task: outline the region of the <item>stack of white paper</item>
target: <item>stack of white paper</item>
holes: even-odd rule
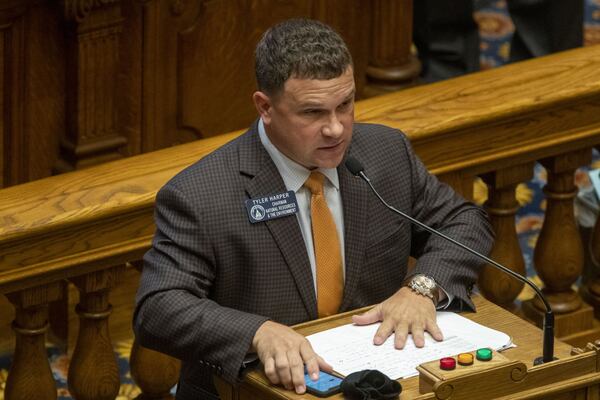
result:
[[[394,338],[393,334],[384,344],[377,346],[373,345],[373,338],[380,324],[361,326],[349,324],[308,336],[308,339],[316,352],[334,367],[335,371],[345,376],[353,372],[368,369],[377,369],[393,379],[397,379],[417,375],[416,367],[423,363],[464,352],[469,352],[480,348],[487,347],[498,350],[511,346],[511,338],[504,333],[485,327],[457,314],[449,312],[437,312],[437,322],[444,335],[444,340],[438,343],[426,333],[425,338],[425,346],[421,348],[416,348],[410,335],[404,348],[400,350],[394,348]]]

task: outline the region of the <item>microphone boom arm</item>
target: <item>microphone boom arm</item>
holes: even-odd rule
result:
[[[414,224],[429,232],[434,234],[456,245],[479,258],[483,260],[531,287],[543,302],[546,308],[543,324],[543,356],[538,358],[534,361],[534,365],[549,362],[555,359],[553,355],[554,347],[554,315],[550,304],[537,286],[527,278],[517,273],[484,255],[459,242],[452,238],[430,227],[401,211],[388,204],[379,194],[373,186],[370,180],[362,170],[356,171],[350,171],[359,176],[369,185],[370,188],[377,197],[386,207],[407,219]]]

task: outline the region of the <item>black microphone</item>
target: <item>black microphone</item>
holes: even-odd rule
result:
[[[534,361],[534,365],[537,365],[555,360],[553,355],[554,349],[554,315],[549,303],[539,288],[527,278],[517,273],[493,260],[471,248],[440,232],[389,205],[379,194],[375,189],[369,179],[365,174],[362,164],[354,157],[348,156],[345,164],[347,168],[352,174],[361,178],[366,182],[374,193],[387,208],[407,219],[414,224],[458,246],[508,274],[530,286],[540,298],[546,307],[546,311],[543,322],[543,357],[537,357]]]

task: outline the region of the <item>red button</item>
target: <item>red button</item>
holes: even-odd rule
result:
[[[448,357],[440,359],[440,368],[443,370],[452,370],[456,368],[456,362],[454,358],[451,357]]]

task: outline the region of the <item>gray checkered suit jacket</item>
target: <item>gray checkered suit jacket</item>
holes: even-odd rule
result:
[[[289,325],[317,318],[316,296],[305,246],[296,216],[291,216],[254,224],[250,224],[244,203],[246,199],[286,191],[283,180],[259,140],[256,123],[249,131],[180,173],[164,186],[157,195],[155,216],[157,229],[152,247],[145,256],[134,321],[136,335],[142,345],[175,356],[183,361],[177,399],[209,398],[212,392],[211,374],[218,374],[232,383],[239,379],[244,359],[256,330],[267,318]],[[472,308],[469,291],[477,276],[480,262],[471,255],[419,230],[385,208],[371,192],[364,182],[352,176],[342,164],[338,169],[343,207],[345,234],[346,280],[340,312],[381,302],[399,289],[407,271],[407,260],[410,254],[417,258],[416,272],[429,274],[448,292],[456,296],[454,306]],[[398,131],[380,125],[356,124],[349,153],[362,162],[366,173],[389,204],[438,229],[483,253],[489,253],[492,243],[491,228],[483,211],[459,197],[448,187],[429,174],[413,152],[406,137]]]

